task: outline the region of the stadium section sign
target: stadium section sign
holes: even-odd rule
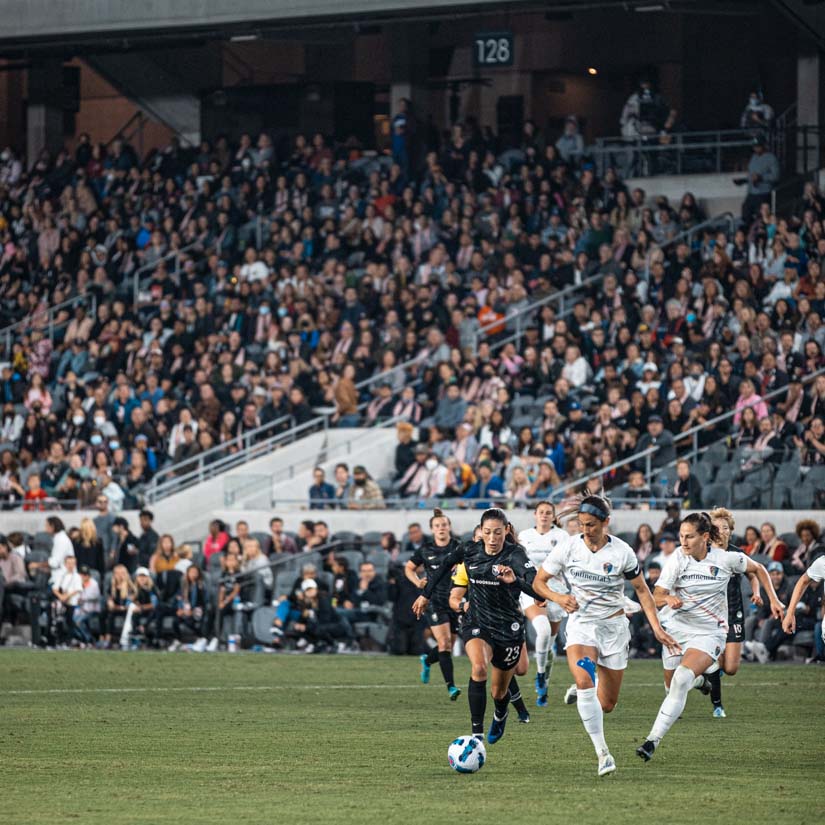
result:
[[[504,32],[491,32],[479,33],[474,36],[473,47],[473,59],[475,67],[508,67],[514,64],[514,37],[512,32],[506,31]]]

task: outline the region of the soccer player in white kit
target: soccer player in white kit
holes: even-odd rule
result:
[[[825,579],[825,555],[820,555],[800,577],[795,586],[783,622],[783,631],[790,635],[796,633],[796,608],[805,591],[811,586],[815,587]],[[825,621],[822,621],[822,637],[825,642]]]
[[[754,573],[769,597],[772,615],[776,618],[783,618],[783,605],[778,599],[766,569],[742,553],[727,552],[718,546],[721,539],[718,529],[706,513],[693,513],[682,520],[679,533],[681,549],[669,556],[654,589],[654,601],[662,607],[661,620],[663,627],[676,638],[682,650],[679,654],[664,649],[662,655],[668,694],[662,704],[650,733],[636,752],[644,761],[650,760],[663,737],[683,712],[688,694],[696,679],[715,663],[725,648],[728,631],[727,587],[732,574]]]
[[[624,581],[630,581],[658,641],[675,653],[680,651],[679,645],[660,625],[656,607],[632,548],[624,542],[608,533],[610,506],[602,496],[588,495],[579,504],[579,517],[582,533],[555,548],[545,560],[532,585],[538,595],[561,605],[568,613],[566,653],[570,670],[576,683],[578,712],[595,748],[599,760],[598,775],[604,777],[617,769],[604,738],[603,714],[615,709],[627,663],[630,636],[629,623],[625,614]],[[557,593],[547,586],[550,578],[565,575],[572,592],[568,595]]]
[[[567,615],[564,609],[553,601],[538,602],[526,593],[521,593],[520,604],[526,618],[531,622],[536,634],[535,646],[537,707],[546,707],[548,703],[548,685],[552,670],[556,637],[561,623]],[[530,560],[537,571],[552,550],[569,539],[568,533],[558,526],[555,506],[547,501],[540,501],[534,511],[535,527],[520,531],[517,542],[524,547]],[[552,578],[547,584],[554,592],[565,594],[570,592],[561,578]]]

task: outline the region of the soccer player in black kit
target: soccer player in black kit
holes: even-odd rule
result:
[[[436,647],[420,657],[422,666],[421,681],[428,683],[430,666],[438,661],[451,700],[455,701],[462,691],[454,685],[454,673],[451,652],[457,617],[448,604],[451,586],[449,577],[445,577],[431,592],[429,607],[424,614],[436,643]],[[419,567],[423,567],[429,577],[437,571],[445,557],[457,549],[459,543],[451,534],[451,523],[441,510],[436,508],[429,523],[434,537],[419,548],[405,565],[405,575],[417,588],[424,589],[428,582],[428,578],[420,578],[416,572]]]
[[[712,701],[714,718],[727,718],[722,704],[721,673],[731,676],[737,673],[741,662],[741,654],[744,637],[744,607],[741,586],[741,575],[733,575],[729,580],[727,594],[729,628],[726,645],[717,667],[705,672],[706,684],[700,687],[703,693],[709,693]],[[735,524],[733,514],[725,508],[716,508],[709,513],[712,524],[716,527],[721,537],[720,548],[730,552],[745,552],[740,548],[729,543]],[[762,604],[760,583],[754,574],[749,574],[753,594],[751,600],[756,605]]]
[[[519,604],[520,592],[526,592],[537,599],[531,585],[536,573],[523,548],[508,536],[509,523],[501,509],[493,508],[484,512],[481,518],[481,540],[462,544],[445,557],[438,570],[431,574],[423,593],[412,606],[418,617],[426,614],[431,596],[442,581],[447,581],[451,570],[457,564],[464,563],[469,584],[469,603],[475,629],[483,642],[491,667],[491,693],[495,706],[494,718],[488,733],[488,743],[493,744],[503,736],[508,713],[510,683],[522,656],[525,643],[524,617]],[[483,736],[487,686],[486,681],[473,678],[478,674],[474,665],[468,691],[473,736]]]

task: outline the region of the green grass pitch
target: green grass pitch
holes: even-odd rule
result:
[[[663,695],[660,663],[630,661],[618,709],[606,718],[606,737],[620,769],[611,778],[597,778],[595,755],[574,708],[561,703],[569,675],[563,663],[555,665],[548,709],[535,708],[532,678],[520,680],[534,720],[527,726],[516,724],[513,714],[502,742],[488,748],[488,763],[477,775],[458,775],[447,767],[446,750],[453,737],[470,732],[465,693],[456,704],[449,702],[436,666],[429,686],[418,683],[418,660],[372,656],[206,655],[84,652],[0,651],[2,824],[79,823],[83,825],[285,823],[509,823],[747,823],[815,823],[825,821],[825,668],[745,665],[736,678],[723,680],[727,720],[713,720],[708,699],[693,691],[684,714],[649,765],[641,762],[633,751],[649,729]],[[467,660],[457,660],[457,684],[467,685]]]

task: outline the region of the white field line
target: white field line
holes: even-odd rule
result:
[[[281,691],[374,690],[421,690],[421,686],[417,684],[402,685],[382,684],[355,684],[351,685],[333,684],[306,684],[284,685],[235,686],[231,685],[221,686],[142,687],[24,689],[14,690],[5,690],[0,687],[0,697],[7,696],[50,695],[106,693],[118,694],[129,693],[227,692],[238,691],[260,692]],[[785,683],[767,682],[752,682],[735,684],[726,681],[726,689],[737,686],[759,688],[780,686]],[[623,688],[647,688],[662,687],[664,683],[660,681],[651,683],[624,683]]]

